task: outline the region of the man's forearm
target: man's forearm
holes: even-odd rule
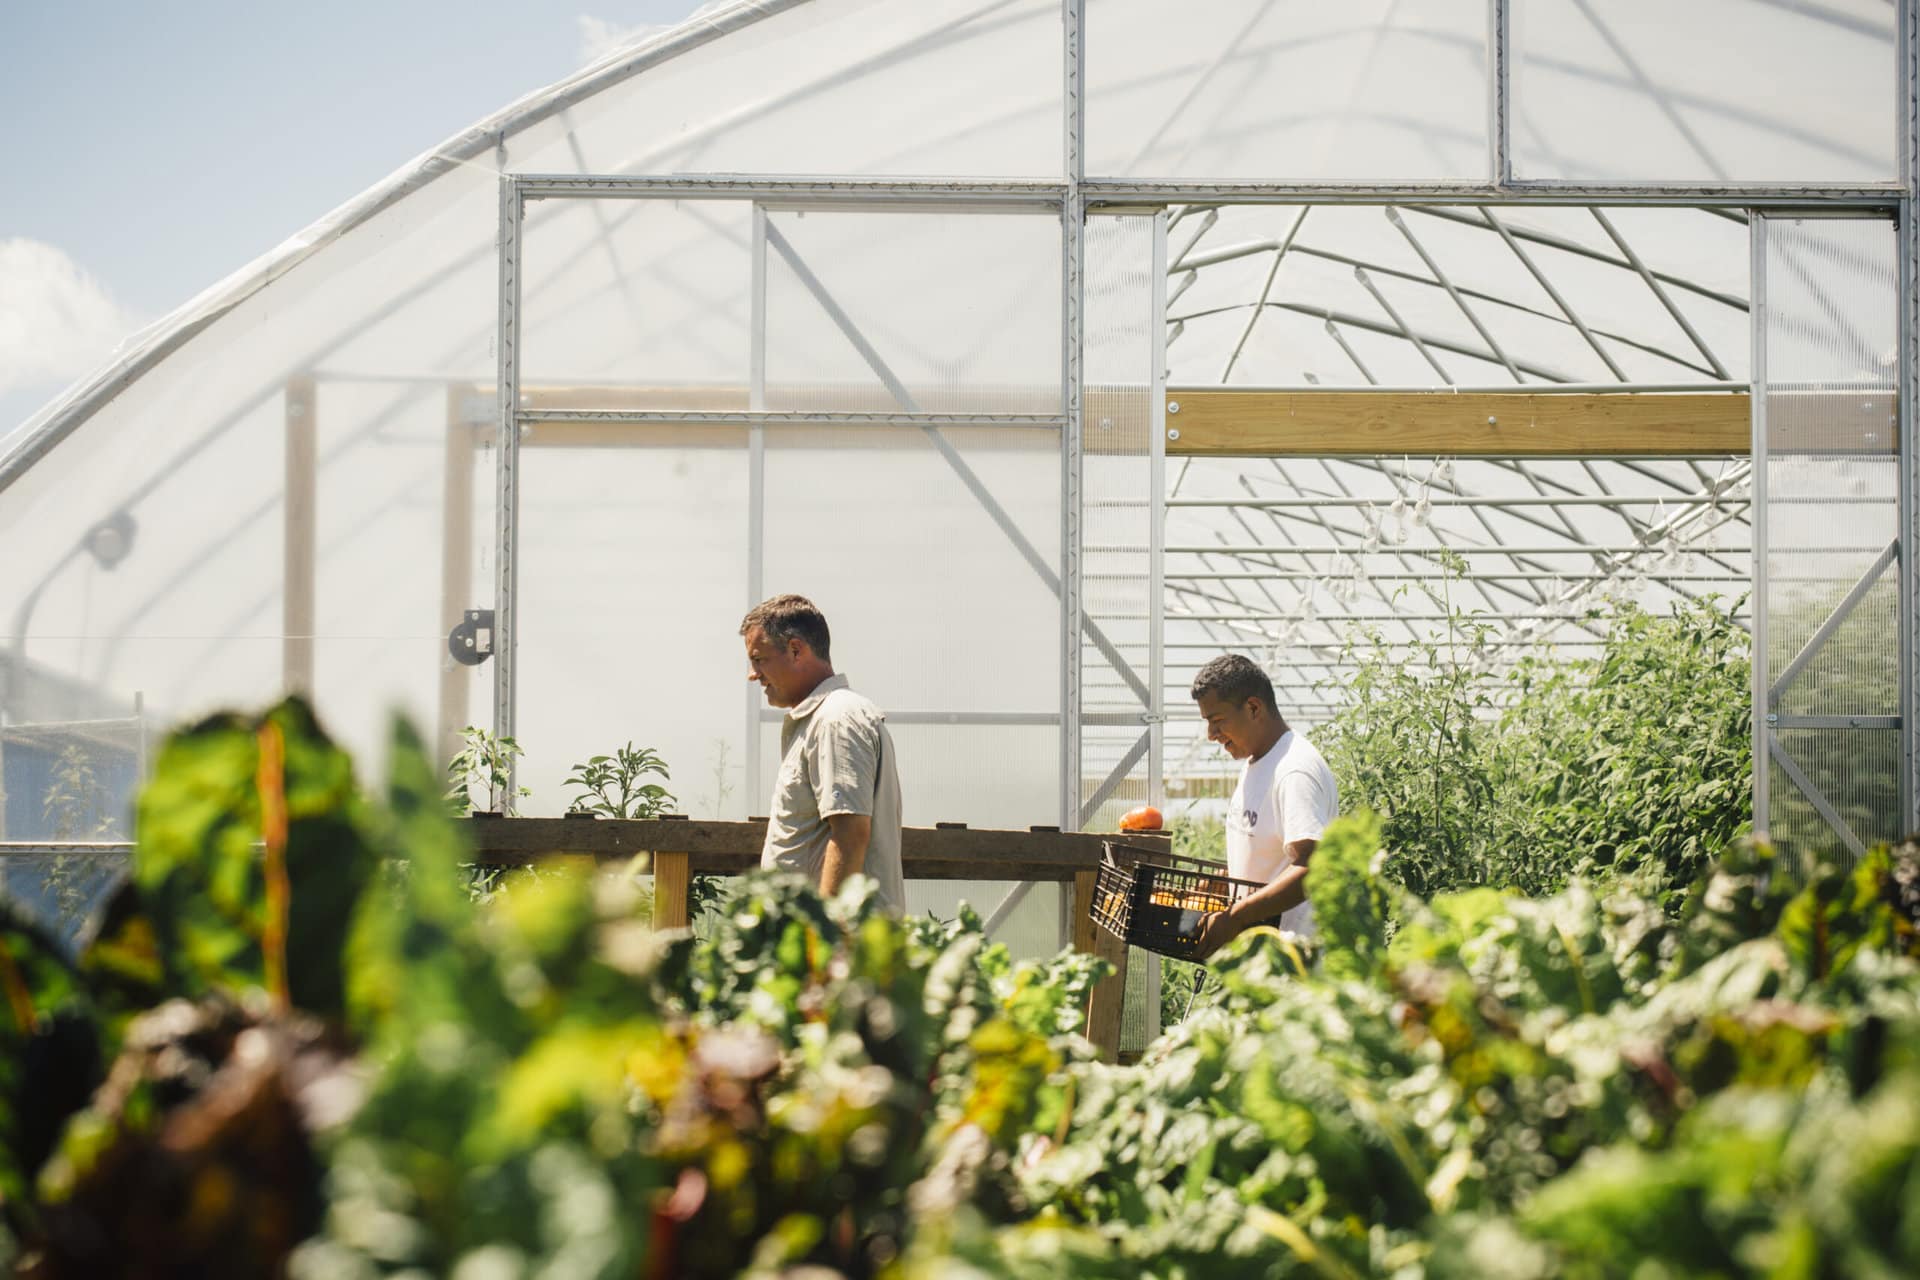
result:
[[[1273,920],[1305,901],[1307,866],[1296,865],[1288,868],[1272,881],[1234,905],[1229,913],[1234,924],[1241,929]]]
[[[831,832],[822,860],[820,888],[823,895],[830,896],[837,892],[848,878],[862,871],[866,852],[871,840],[871,822],[842,822],[830,819]]]

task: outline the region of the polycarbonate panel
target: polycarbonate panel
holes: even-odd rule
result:
[[[1123,812],[1158,800],[1157,753],[1150,749],[1160,702],[1155,695],[1157,582],[1152,551],[1159,516],[1156,485],[1161,450],[1156,448],[1163,409],[1156,395],[1156,360],[1160,328],[1154,275],[1156,218],[1150,215],[1092,216],[1087,221],[1086,254],[1081,549],[1082,606],[1087,620],[1081,631],[1082,714],[1080,776],[1081,827],[1088,830],[1115,830]]]
[[[991,213],[915,210],[775,209],[767,211],[765,408],[788,411],[882,411],[1059,414],[1061,402],[1061,229],[1057,212]]]
[[[748,468],[746,428],[701,426],[577,427],[534,426],[520,448],[516,736],[526,754],[519,779],[534,792],[519,807],[531,816],[561,814],[578,792],[563,782],[576,765],[630,743],[658,751],[667,763],[678,812],[702,818],[738,818],[765,811],[766,797],[746,793],[745,726],[739,710],[748,675],[737,627],[747,608]]]
[[[51,936],[75,951],[78,937],[92,913],[103,905],[130,866],[131,859],[124,852],[110,852],[10,854],[0,860],[0,897],[45,928]]]
[[[1061,170],[1062,31],[1059,0],[809,0],[799,4],[766,4],[768,15],[614,84],[509,140],[510,167],[520,172],[675,173],[774,173],[832,175],[1059,177]]]
[[[443,595],[465,607],[490,606],[493,538],[491,448],[473,422],[491,423],[497,185],[491,176],[459,171],[428,185],[297,265],[249,285],[243,297],[96,411],[0,496],[0,616],[9,620],[0,648],[0,717],[10,729],[52,732],[78,721],[145,719],[152,734],[225,706],[260,706],[310,679],[325,724],[374,771],[380,766],[391,709],[405,710],[431,735],[448,692],[470,684],[447,671]],[[448,439],[456,433],[471,444],[461,468],[471,500],[450,561],[444,552]],[[28,784],[10,795],[8,830],[45,806],[45,790]],[[288,454],[301,458],[310,441],[312,463],[294,467],[312,499],[287,502]],[[457,710],[466,718],[491,721],[484,696]],[[442,584],[451,567],[469,571],[460,582]]]
[[[1058,600],[1059,434],[1048,428],[767,427],[764,595],[798,591],[820,605],[834,630],[834,662],[887,711],[962,715],[1059,715]],[[1022,730],[1023,750],[978,766],[987,771],[963,789],[924,791],[931,806],[915,819],[1023,826],[1057,822],[1057,786],[1057,742]]]
[[[1169,377],[1175,385],[1493,387],[1550,381],[1684,383],[1745,377],[1751,346],[1746,305],[1748,254],[1745,218],[1713,209],[1663,208],[1240,205],[1184,214],[1170,229]],[[1639,273],[1635,259],[1652,274],[1658,294]]]
[[[1370,0],[1328,5],[1307,0],[1229,0],[1173,11],[1152,0],[1088,0],[1085,31],[1086,165],[1089,176],[1158,179],[1272,181],[1482,178],[1488,164],[1486,65],[1487,6],[1483,0],[1430,0],[1419,5]]]
[[[1769,747],[1787,757],[1771,767],[1767,824],[1778,840],[1801,849],[1865,845],[1899,836],[1899,733],[1885,719],[1899,714],[1898,576],[1893,549],[1898,532],[1895,402],[1898,351],[1896,237],[1890,220],[1768,218],[1765,223],[1761,325],[1764,421],[1763,594]]]
[[[545,200],[528,204],[522,235],[520,381],[525,405],[538,408],[742,410],[748,408],[753,208],[750,202],[628,200]]]
[[[899,760],[905,822],[913,827],[960,821],[978,829],[1057,824],[1060,780],[1058,551],[1060,540],[1059,435],[1049,428],[766,427],[763,595],[797,591],[815,601],[830,622],[834,666],[887,713]],[[1020,954],[1053,953],[1062,943],[1057,886],[1035,887],[1000,935]],[[948,916],[963,898],[988,913],[1011,885],[986,881],[909,883],[909,908]],[[765,812],[777,751],[779,720],[767,715],[761,724],[752,812]]]
[[[0,729],[0,840],[39,843],[124,841],[130,838],[132,799],[147,760],[149,729],[140,718],[6,726]],[[0,894],[63,940],[70,940],[127,861],[123,854],[0,856]]]
[[[1895,6],[1880,0],[1833,0],[1817,4],[1768,3],[1761,0],[1607,0],[1512,0],[1512,139],[1514,172],[1517,177],[1615,182],[1873,182],[1897,179],[1898,108]]]

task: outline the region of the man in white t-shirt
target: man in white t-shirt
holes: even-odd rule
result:
[[[1338,815],[1337,784],[1323,756],[1302,734],[1290,728],[1275,706],[1272,684],[1261,668],[1244,656],[1226,654],[1207,663],[1193,680],[1191,693],[1208,728],[1208,737],[1244,763],[1225,821],[1228,875],[1265,885],[1227,910],[1207,917],[1198,947],[1202,959],[1251,926],[1265,922],[1310,938],[1315,932],[1312,909],[1306,898],[1305,878],[1310,857],[1327,825]]]

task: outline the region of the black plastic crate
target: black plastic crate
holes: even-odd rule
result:
[[[1194,960],[1202,923],[1208,914],[1225,910],[1261,887],[1260,883],[1230,878],[1219,865],[1108,840],[1096,882],[1092,915],[1097,924],[1128,944],[1177,959]]]

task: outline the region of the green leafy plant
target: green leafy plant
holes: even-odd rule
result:
[[[790,874],[749,875],[703,935],[655,932],[645,921],[642,862],[596,874],[568,865],[514,875],[508,891],[477,902],[459,875],[469,854],[418,737],[396,725],[386,789],[370,798],[302,703],[216,718],[171,739],[142,798],[133,875],[76,964],[36,926],[0,905],[0,1266],[26,1256],[31,1274],[732,1276],[829,1272],[845,1277],[1381,1276],[1910,1275],[1920,1268],[1912,1205],[1920,1154],[1920,845],[1815,861],[1797,876],[1764,841],[1732,845],[1672,910],[1659,866],[1576,875],[1548,896],[1482,887],[1421,898],[1391,876],[1384,823],[1358,813],[1330,826],[1308,875],[1321,941],[1309,949],[1269,927],[1247,931],[1214,958],[1218,994],[1126,1067],[1099,1062],[1076,1031],[1101,961],[1075,953],[1017,963],[965,909],[951,922],[880,912],[864,879],[829,900]]]
[[[1342,809],[1368,808],[1380,816],[1389,875],[1419,895],[1431,895],[1479,885],[1510,887],[1537,894],[1556,892],[1581,867],[1662,874],[1674,887],[1688,884],[1718,851],[1750,825],[1750,708],[1747,636],[1720,602],[1707,599],[1659,617],[1626,605],[1588,620],[1606,633],[1598,658],[1530,657],[1496,680],[1479,661],[1480,627],[1471,619],[1460,621],[1461,639],[1430,638],[1409,662],[1393,651],[1360,648],[1345,710],[1312,734],[1340,781]]]
[[[56,842],[95,841],[118,838],[121,824],[114,812],[113,800],[87,752],[77,743],[68,742],[60,749],[43,801],[43,815]],[[52,911],[52,924],[61,934],[70,934],[79,924],[87,909],[118,869],[111,862],[95,855],[57,854],[47,859],[41,885]]]
[[[727,811],[728,802],[735,789],[732,780],[733,766],[729,741],[723,737],[713,739],[712,770],[713,789],[710,813],[724,816]]]
[[[574,767],[565,784],[578,789],[569,806],[569,812],[597,814],[608,818],[633,819],[652,818],[671,811],[676,799],[663,785],[642,781],[651,775],[668,781],[668,767],[663,758],[650,748],[635,748],[630,741],[611,755],[597,755]]]
[[[463,747],[447,764],[448,789],[445,796],[456,817],[475,812],[474,796],[479,793],[486,797],[486,811],[512,816],[516,814],[516,802],[531,795],[530,788],[513,785],[510,780],[514,764],[524,753],[513,736],[498,735],[469,724],[462,729]]]
[[[1380,871],[1373,820],[1362,814],[1331,826],[1309,876],[1324,944],[1316,961],[1267,928],[1249,931],[1216,958],[1223,998],[1160,1037],[1136,1067],[1074,1066],[1072,1119],[1052,1135],[1032,1135],[1017,1173],[1020,1220],[1011,1227],[964,1214],[923,1232],[910,1274],[936,1276],[955,1254],[984,1274],[1085,1277],[1126,1275],[1513,1276],[1908,1274],[1920,1257],[1911,1226],[1911,1187],[1920,1184],[1920,1056],[1919,847],[1883,850],[1849,870],[1829,861],[1803,888],[1778,875],[1766,845],[1739,845],[1694,889],[1681,922],[1624,875],[1603,898],[1583,879],[1543,899],[1480,889],[1420,901]],[[1389,915],[1402,926],[1383,947]]]
[[[62,746],[55,763],[43,801],[44,816],[52,831],[53,840],[61,842],[99,840],[116,832],[119,824],[112,810],[112,799],[87,753],[79,744],[70,742]]]
[[[0,1261],[16,1244],[30,1251],[36,1274],[440,1274],[549,1261],[579,1275],[733,1275],[753,1267],[827,1265],[848,1276],[875,1275],[902,1255],[924,1206],[998,1203],[1021,1135],[1060,1124],[1070,1103],[1059,1075],[1090,1051],[1073,1033],[1100,962],[1083,954],[1015,964],[967,911],[956,921],[905,920],[878,910],[867,880],[826,901],[797,876],[754,874],[703,937],[656,934],[644,920],[639,864],[597,875],[567,864],[511,876],[507,890],[478,901],[461,881],[467,851],[417,736],[396,726],[387,791],[375,801],[356,790],[350,763],[295,701],[257,717],[219,716],[169,740],[142,800],[133,876],[75,966],[29,924],[0,911]],[[381,874],[375,848],[398,864]]]

